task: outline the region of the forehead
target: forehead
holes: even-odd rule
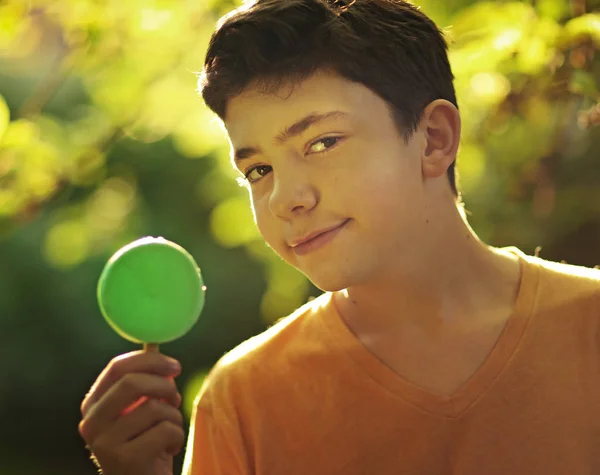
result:
[[[333,110],[345,112],[359,120],[371,117],[380,112],[387,112],[385,102],[369,89],[361,84],[350,81],[337,75],[321,73],[314,75],[295,85],[286,84],[276,91],[268,93],[262,92],[260,87],[250,86],[240,94],[228,101],[224,123],[232,143],[240,146],[266,134],[274,136],[284,127],[311,113],[323,113]]]

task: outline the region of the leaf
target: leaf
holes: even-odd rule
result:
[[[593,74],[582,70],[577,69],[574,70],[569,83],[568,90],[572,93],[594,98],[598,95],[599,92]]]
[[[600,14],[596,13],[590,13],[572,19],[565,25],[564,32],[566,41],[569,43],[577,42],[589,36],[595,43],[596,47],[600,47]]]
[[[450,58],[453,69],[457,75],[471,75],[477,72],[491,71],[497,68],[499,64],[508,59],[518,50],[521,43],[531,29],[535,27],[537,20],[535,12],[531,6],[518,2],[499,3],[493,2],[482,2],[465,9],[454,17],[450,30],[455,40],[453,48],[450,52]]]
[[[0,97],[0,142],[4,134],[7,129],[10,122],[10,110],[1,94]]]
[[[479,39],[488,39],[504,33],[508,30],[520,30],[526,26],[528,22],[535,19],[535,12],[531,6],[520,2],[508,2],[504,3],[494,2],[479,2],[461,11],[453,18],[451,31],[456,38],[458,44]]]
[[[40,137],[39,127],[34,123],[26,119],[18,119],[8,123],[2,139],[2,147],[25,147],[34,142],[38,141]]]
[[[547,18],[554,20],[560,20],[569,14],[569,3],[563,0],[537,0],[536,5],[536,9],[542,17]]]

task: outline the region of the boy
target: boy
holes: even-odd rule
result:
[[[484,244],[467,223],[455,182],[454,163],[460,139],[460,123],[445,40],[435,24],[415,7],[400,0],[259,0],[223,18],[211,41],[201,82],[202,97],[223,121],[229,135],[234,165],[246,179],[257,226],[269,246],[283,259],[301,271],[325,293],[224,356],[212,370],[195,403],[183,473],[193,475],[407,474],[506,475],[592,474],[600,472],[600,272],[527,256],[515,247],[498,249]],[[113,360],[83,402],[80,432],[107,475],[171,474],[171,458],[184,443],[178,393],[171,378],[179,372],[164,355],[135,352]],[[151,397],[147,403],[121,415],[140,396]]]

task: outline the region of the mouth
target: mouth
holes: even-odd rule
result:
[[[350,220],[350,218],[345,221],[335,228],[329,230],[319,234],[316,236],[292,248],[296,255],[304,255],[316,250],[324,246],[336,237],[338,233],[342,231],[346,226]]]

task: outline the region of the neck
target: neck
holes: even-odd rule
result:
[[[431,336],[450,333],[468,331],[491,324],[496,324],[500,315],[511,314],[520,282],[520,269],[518,257],[499,249],[488,246],[481,241],[468,224],[462,212],[457,209],[455,217],[450,212],[447,219],[429,217],[427,237],[417,244],[419,251],[408,256],[401,255],[402,263],[394,262],[390,258],[390,264],[377,281],[362,283],[334,293],[335,302],[346,323],[356,332],[383,334],[401,333],[409,327]]]

